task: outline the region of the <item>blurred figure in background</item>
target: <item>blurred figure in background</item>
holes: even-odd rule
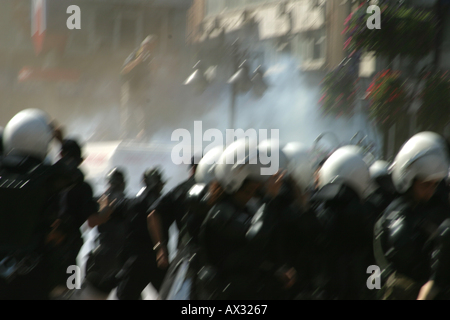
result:
[[[156,36],[150,35],[144,39],[139,48],[135,49],[127,58],[122,68],[121,74],[123,83],[122,86],[122,95],[124,96],[122,100],[124,110],[126,110],[124,129],[129,138],[134,138],[145,135],[145,130],[148,120],[149,93],[151,84],[151,74],[149,66],[156,44]],[[124,98],[128,96],[128,100]]]

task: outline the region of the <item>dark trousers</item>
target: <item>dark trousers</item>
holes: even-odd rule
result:
[[[51,280],[51,265],[45,256],[41,259],[34,267],[30,266],[30,270],[16,275],[15,277],[7,279],[0,277],[0,300],[49,300],[49,294],[52,288],[50,278]]]
[[[141,293],[150,282],[157,291],[160,290],[166,271],[162,270],[157,267],[155,254],[153,252],[149,253],[141,253],[129,254],[123,268],[120,273],[119,280],[119,284],[117,290],[117,296],[119,300],[137,300],[141,299]]]

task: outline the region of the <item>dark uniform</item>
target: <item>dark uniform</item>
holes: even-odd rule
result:
[[[195,185],[195,179],[193,175],[187,180],[180,184],[158,200],[150,209],[148,213],[156,210],[160,215],[163,227],[163,235],[167,241],[169,238],[169,227],[175,222],[179,231],[178,240],[178,248],[183,247],[188,242],[190,238],[186,228],[186,224],[188,217],[188,211],[186,198],[189,190]]]
[[[372,236],[373,232],[373,227],[377,217],[377,214],[367,208],[367,206],[363,205],[355,192],[344,184],[332,200],[326,200],[320,210],[317,211],[318,218],[325,230],[327,242],[326,255],[326,269],[325,273],[328,279],[327,292],[327,299],[361,299],[370,296],[370,291],[366,286],[366,281],[368,277],[366,271],[369,266],[373,264]],[[320,198],[320,191],[316,196]]]
[[[276,233],[278,240],[278,249],[281,255],[287,259],[288,263],[296,269],[297,275],[297,282],[291,290],[294,299],[312,299],[317,288],[320,275],[319,272],[321,265],[321,254],[324,249],[324,231],[316,215],[314,207],[311,207],[305,211],[299,207],[295,200],[295,195],[291,186],[293,182],[289,183],[284,183],[280,193],[274,203],[278,204],[270,207],[277,211],[278,230]],[[271,201],[267,198],[265,202]]]
[[[160,298],[164,300],[188,300],[197,299],[196,293],[193,289],[192,283],[194,283],[198,273],[202,266],[199,260],[199,254],[200,250],[199,243],[199,236],[202,224],[208,213],[210,206],[208,203],[208,197],[209,185],[201,184],[195,184],[187,193],[184,202],[184,206],[186,210],[182,220],[185,229],[183,239],[183,244],[179,246],[179,250],[170,265],[160,291]]]
[[[118,191],[108,192],[110,199],[118,199],[114,205],[114,210],[108,221],[97,226],[98,234],[96,241],[98,244],[94,250],[90,253],[86,266],[86,279],[99,290],[108,293],[118,285],[117,273],[121,270],[123,260],[122,256],[123,252],[123,246],[126,235],[126,218],[128,211],[128,203],[123,192]]]
[[[445,263],[446,258],[443,254],[447,250],[445,233],[441,236],[440,227],[448,216],[448,210],[441,210],[449,205],[439,201],[440,192],[436,192],[430,203],[416,205],[406,196],[398,197],[387,209],[375,226],[374,250],[377,263],[382,269],[382,274],[383,289],[381,295],[381,299],[394,300],[416,299],[421,288],[425,283],[433,278],[440,259]],[[445,273],[439,272],[439,276],[444,275],[441,279],[446,278]],[[446,281],[440,279],[441,283]]]
[[[55,245],[53,251],[55,255],[55,260],[61,267],[56,280],[58,285],[66,286],[67,276],[68,278],[67,270],[68,266],[77,265],[77,257],[84,242],[80,229],[90,215],[95,214],[98,210],[98,203],[94,200],[91,186],[85,180],[80,182],[68,188],[59,194],[58,200],[56,204],[58,205],[57,218],[60,222],[57,229],[64,237],[62,243]]]
[[[439,290],[438,294],[435,298],[435,300],[441,299],[450,300],[450,275],[448,271],[450,267],[450,219],[446,219],[439,227],[437,231],[435,244],[436,243],[432,261],[432,275],[431,280],[434,280],[435,284]]]
[[[29,157],[7,156],[2,159],[0,166],[0,204],[1,208],[0,221],[0,299],[48,299],[54,283],[53,274],[55,266],[50,258],[52,253],[51,247],[45,243],[54,219],[52,201],[63,188],[83,179],[76,167],[69,167],[63,160],[51,166],[43,164],[39,160]]]
[[[213,206],[202,225],[200,236],[200,261],[203,265],[196,280],[196,290],[197,298],[202,299],[285,299],[289,297],[290,292],[284,289],[282,281],[278,279],[277,272],[283,268],[288,268],[289,258],[281,249],[285,239],[280,232],[282,227],[279,216],[286,213],[281,213],[279,208],[283,208],[283,201],[281,197],[266,202],[255,213],[249,205],[242,209],[235,205],[231,197],[227,196]]]
[[[129,207],[127,217],[127,231],[125,239],[124,250],[125,264],[119,276],[120,281],[117,291],[117,295],[120,300],[137,300],[141,298],[141,293],[150,282],[154,288],[159,291],[165,274],[165,270],[158,269],[156,261],[156,254],[153,248],[153,243],[147,227],[147,212],[149,208],[159,197],[159,192],[146,188],[134,199],[129,199]]]

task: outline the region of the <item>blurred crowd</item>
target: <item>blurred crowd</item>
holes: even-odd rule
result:
[[[142,188],[135,197],[125,195],[126,179],[123,167],[111,168],[106,177],[108,187],[100,197],[95,197],[80,168],[83,152],[78,141],[68,138],[49,115],[38,109],[26,109],[14,116],[2,131],[0,172],[0,299],[74,299],[77,291],[70,286],[69,266],[77,265],[77,258],[84,243],[80,227],[85,224],[98,230],[94,246],[85,264],[79,290],[91,290],[107,297],[114,289],[119,300],[140,300],[144,289],[151,284],[158,294],[158,299],[221,300],[404,300],[447,299],[450,295],[450,231],[449,146],[444,138],[434,132],[419,132],[406,141],[393,160],[376,159],[367,148],[350,142],[318,153],[300,140],[281,145],[279,141],[267,140],[255,145],[247,139],[239,139],[227,146],[219,146],[192,157],[187,180],[163,195],[167,176],[160,167],[149,167],[142,175]],[[270,165],[262,162],[260,155],[268,152],[279,152],[279,170],[273,175],[262,174]],[[168,242],[173,224],[178,231],[175,259],[169,259]],[[49,147],[53,140],[60,144],[58,161],[49,160]]]

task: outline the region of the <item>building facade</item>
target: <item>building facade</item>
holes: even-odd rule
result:
[[[187,11],[191,5],[190,0],[114,0],[110,1],[98,0],[46,0],[46,29],[41,52],[37,52],[31,37],[32,15],[31,1],[27,0],[0,1],[0,87],[1,111],[0,126],[4,126],[10,117],[22,109],[32,107],[40,108],[47,111],[70,130],[79,132],[84,139],[105,140],[120,138],[121,90],[120,72],[126,58],[137,48],[145,37],[152,34],[157,36],[158,42],[151,65],[153,86],[149,90],[160,94],[150,94],[147,110],[152,118],[169,118],[168,114],[176,107],[176,102],[170,94],[164,95],[173,89],[173,83],[181,82],[177,75],[189,70],[186,40],[186,23]],[[72,30],[67,27],[66,23],[71,14],[65,11],[71,5],[77,5],[81,12],[81,28]],[[27,70],[39,70],[39,76],[27,76]],[[157,127],[159,122],[155,121],[146,125]]]

